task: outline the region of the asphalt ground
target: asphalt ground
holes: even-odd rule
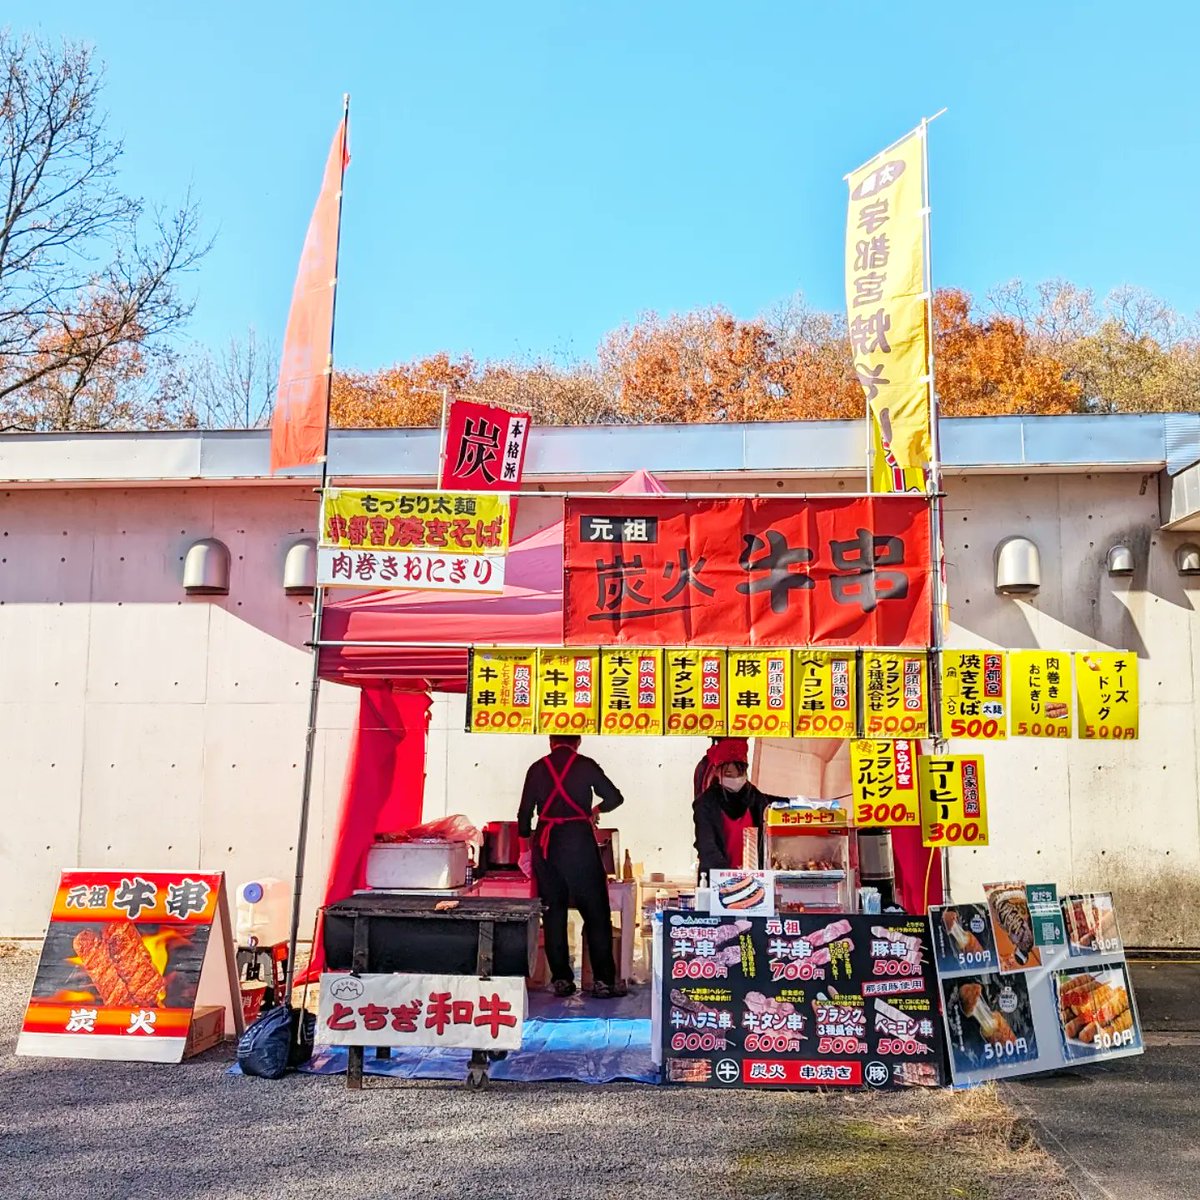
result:
[[[867,1095],[693,1091],[645,1086],[498,1085],[474,1094],[460,1085],[371,1080],[361,1093],[349,1093],[340,1077],[294,1076],[277,1083],[228,1075],[232,1049],[218,1049],[176,1066],[16,1058],[12,1049],[37,960],[34,950],[0,947],[0,1196],[7,1200],[231,1200],[266,1197],[290,1200],[420,1200],[474,1194],[500,1200],[621,1196],[622,1200],[910,1200],[1072,1200],[1063,1174],[991,1088],[960,1095],[943,1090]]]

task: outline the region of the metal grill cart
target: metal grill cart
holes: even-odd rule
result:
[[[794,803],[770,804],[765,812],[762,834],[764,868],[775,872],[776,899],[780,912],[852,913],[856,911],[859,864],[856,830],[850,826],[848,812],[840,807]]]
[[[327,969],[366,973],[407,973],[477,975],[484,980],[496,976],[525,978],[533,971],[541,906],[537,899],[462,897],[451,907],[437,908],[445,897],[373,891],[330,905],[324,910],[324,941]],[[471,1054],[466,1083],[476,1089],[487,1083],[489,1063],[505,1056],[503,1052],[475,1051]],[[364,1048],[351,1046],[348,1051],[347,1087],[362,1088]],[[382,1047],[375,1050],[377,1057],[387,1057],[391,1051]]]

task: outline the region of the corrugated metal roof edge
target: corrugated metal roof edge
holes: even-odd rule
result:
[[[577,426],[534,429],[526,469],[528,479],[623,475],[642,468],[664,475],[712,476],[730,472],[788,475],[853,475],[863,470],[862,423],[847,420],[756,424]],[[267,429],[66,434],[0,434],[0,484],[75,483],[308,482],[320,474],[316,466],[267,475],[269,435]],[[1179,468],[1200,458],[1200,414],[1141,414],[993,417],[944,419],[941,426],[945,469],[955,472],[1008,472],[1022,470],[1119,470]],[[335,430],[331,436],[331,474],[339,477],[429,480],[435,469],[439,431],[431,429]]]

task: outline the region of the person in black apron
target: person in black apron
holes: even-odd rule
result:
[[[593,828],[597,814],[611,811],[623,803],[623,796],[595,761],[578,753],[579,737],[551,736],[549,755],[534,762],[527,771],[518,814],[518,829],[521,837],[532,838],[531,857],[538,893],[544,904],[543,922],[545,949],[555,995],[565,998],[576,991],[567,935],[568,908],[573,907],[581,914],[594,980],[593,994],[603,999],[626,994],[624,984],[617,981],[607,880]],[[601,801],[593,812],[593,794]]]

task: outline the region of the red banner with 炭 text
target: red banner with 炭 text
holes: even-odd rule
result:
[[[564,578],[564,630],[566,644],[697,645],[762,645],[923,646],[929,643],[931,610],[929,512],[927,498],[905,495],[863,497],[681,500],[640,497],[566,500],[565,509]]]

